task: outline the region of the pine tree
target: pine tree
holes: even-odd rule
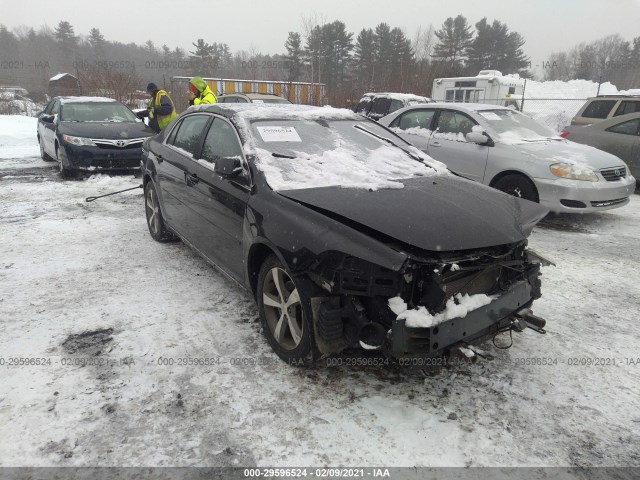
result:
[[[460,68],[465,59],[465,53],[470,46],[473,35],[471,28],[464,16],[458,15],[455,19],[451,17],[447,18],[440,29],[435,32],[438,42],[434,49],[434,58],[439,61],[448,64],[452,69],[456,69]]]
[[[58,25],[54,30],[56,39],[62,51],[67,57],[71,56],[75,53],[78,43],[78,37],[75,35],[74,30],[70,23],[66,21],[60,21]]]
[[[194,75],[205,76],[214,76],[216,67],[216,59],[215,57],[216,53],[214,45],[207,44],[203,39],[198,39],[196,43],[192,43],[196,51],[190,52],[191,66],[192,72]]]
[[[104,37],[98,28],[92,28],[89,35],[88,42],[92,49],[95,58],[100,59],[104,58],[106,42]]]
[[[303,66],[303,54],[301,36],[298,32],[289,32],[287,40],[285,43],[285,48],[287,52],[286,57],[288,73],[288,81],[294,81],[299,80]]]
[[[371,28],[361,30],[356,39],[353,57],[353,64],[356,74],[356,80],[361,90],[365,91],[369,91],[373,89],[373,83],[375,71],[375,46],[374,48],[375,35],[373,30]]]

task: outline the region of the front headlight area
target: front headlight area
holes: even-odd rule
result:
[[[588,167],[570,163],[556,163],[549,166],[552,174],[558,177],[575,180],[595,182],[598,182],[598,178],[595,172]]]
[[[64,141],[70,144],[78,146],[96,146],[96,145],[90,138],[70,136],[71,135],[63,135],[63,141]]]

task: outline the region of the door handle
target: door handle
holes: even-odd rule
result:
[[[159,154],[155,156],[157,161],[159,162],[157,163],[162,163],[163,161],[164,160],[162,155]]]
[[[185,172],[186,182],[188,186],[195,186],[200,181],[197,175],[195,174],[189,174]]]

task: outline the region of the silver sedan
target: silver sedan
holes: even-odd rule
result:
[[[634,191],[636,182],[625,163],[620,158],[592,147],[567,141],[522,113],[508,108],[491,105],[467,103],[434,103],[406,107],[382,118],[379,122],[433,158],[442,162],[452,171],[462,176],[496,188],[509,194],[540,203],[555,212],[589,212],[606,210],[626,205]]]

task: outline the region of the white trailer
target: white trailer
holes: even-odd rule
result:
[[[469,77],[438,78],[434,79],[431,97],[433,101],[443,102],[484,103],[512,107],[520,110],[525,81],[517,74],[505,75],[496,70],[482,70],[476,77]]]

